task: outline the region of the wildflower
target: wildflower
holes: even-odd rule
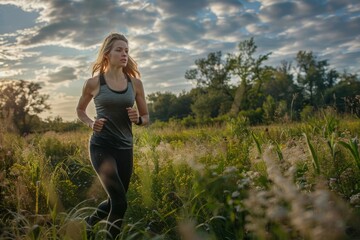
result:
[[[350,204],[355,206],[359,206],[360,204],[360,193],[358,193],[350,197]]]
[[[225,168],[224,173],[234,173],[238,171],[238,169],[234,166],[229,166]]]
[[[234,191],[231,196],[233,197],[231,198],[235,198],[239,196],[240,196],[240,192],[236,191]]]

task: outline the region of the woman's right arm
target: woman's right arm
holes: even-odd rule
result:
[[[93,127],[93,120],[87,115],[86,110],[86,109],[88,105],[92,99],[97,86],[95,78],[91,78],[86,81],[83,87],[82,94],[79,99],[78,104],[76,108],[77,115],[79,119],[92,129]]]

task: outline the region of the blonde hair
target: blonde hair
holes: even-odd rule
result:
[[[103,42],[98,54],[97,59],[93,65],[92,70],[92,75],[93,77],[96,72],[103,73],[104,73],[106,68],[107,68],[109,63],[107,58],[105,56],[110,53],[110,52],[116,40],[121,40],[127,43],[128,45],[128,41],[124,35],[116,33],[111,33],[111,34],[107,36]],[[135,78],[140,78],[140,73],[137,67],[137,64],[134,59],[132,59],[129,54],[128,57],[128,61],[126,67],[123,68],[123,72]]]

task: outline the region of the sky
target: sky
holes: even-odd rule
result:
[[[42,86],[41,93],[50,95],[51,110],[42,114],[41,118],[61,116],[66,122],[76,120],[76,107],[84,82],[91,77],[91,65],[95,60],[101,42],[109,33],[116,32],[125,34],[129,41],[130,55],[138,64],[146,95],[155,92],[172,92],[177,94],[195,87],[194,83],[184,78],[186,70],[194,68],[195,59],[204,58],[211,52],[236,53],[238,43],[253,37],[258,48],[257,54],[272,53],[265,65],[277,67],[282,60],[293,61],[298,51],[312,51],[320,61],[327,59],[330,66],[340,72],[346,71],[351,73],[360,74],[360,0],[132,0],[126,1],[104,0],[0,0],[0,79],[25,80],[37,82]],[[88,107],[89,115],[94,114],[93,102]]]

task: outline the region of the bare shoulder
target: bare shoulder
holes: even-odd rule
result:
[[[134,83],[136,88],[142,88],[143,86],[142,81],[140,79],[136,78],[133,78],[132,76],[133,83]]]
[[[89,94],[95,96],[99,90],[99,77],[98,75],[91,78],[87,79],[84,85],[84,93]]]
[[[98,87],[99,83],[99,76],[97,75],[91,78],[87,79],[85,84],[86,86],[87,87],[91,89],[96,89]]]

